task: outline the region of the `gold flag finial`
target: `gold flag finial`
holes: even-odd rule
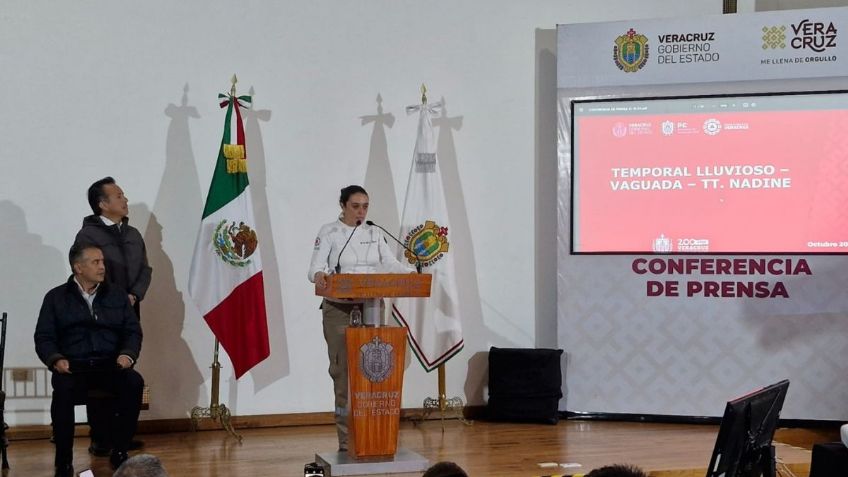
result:
[[[427,95],[426,97],[427,88],[425,84],[423,82],[420,89],[422,96],[421,98],[422,104],[426,104],[427,102]]]
[[[234,96],[236,95],[236,84],[238,80],[236,74],[234,73],[231,79],[232,86],[231,87],[231,95]]]

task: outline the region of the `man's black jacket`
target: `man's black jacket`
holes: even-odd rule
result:
[[[73,276],[67,282],[49,291],[45,296],[39,315],[34,335],[36,352],[43,363],[52,369],[53,364],[59,359],[78,360],[101,359],[115,359],[123,353],[136,361],[139,355],[142,341],[142,333],[138,318],[129,303],[129,299],[124,291],[105,282],[100,284],[93,302],[93,312],[90,311]]]
[[[142,236],[138,230],[128,224],[128,219],[124,216],[120,230],[116,225],[108,226],[104,224],[100,216],[91,215],[84,218],[81,229],[76,236],[75,243],[89,245],[94,245],[101,249],[104,254],[107,278],[109,282],[124,288],[125,292],[135,295],[138,300],[143,300],[150,285],[151,281],[152,270],[148,263],[145,244]]]

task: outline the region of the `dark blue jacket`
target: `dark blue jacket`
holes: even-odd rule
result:
[[[126,292],[105,282],[100,285],[93,301],[93,314],[90,309],[72,275],[67,282],[51,290],[45,295],[34,334],[35,348],[40,360],[50,368],[58,359],[79,360],[102,359],[116,360],[119,355],[124,354],[137,361],[141,349],[142,333],[138,318],[130,305]]]

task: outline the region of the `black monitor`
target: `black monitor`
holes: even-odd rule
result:
[[[775,477],[775,455],[772,441],[789,385],[789,380],[784,380],[727,402],[706,477]]]

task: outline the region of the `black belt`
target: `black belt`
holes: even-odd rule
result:
[[[103,371],[115,370],[118,366],[117,362],[115,358],[89,358],[87,359],[70,359],[69,362],[71,372]]]

